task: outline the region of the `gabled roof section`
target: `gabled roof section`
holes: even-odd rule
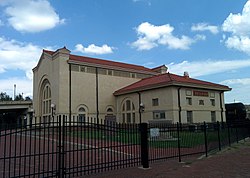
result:
[[[120,89],[114,92],[115,97],[116,96],[124,94],[142,91],[151,89],[155,89],[160,87],[171,86],[179,86],[188,87],[208,89],[218,90],[225,91],[229,91],[232,89],[227,86],[213,83],[195,79],[187,77],[188,76],[181,76],[169,73],[158,75],[155,76],[143,79],[128,86]]]
[[[79,64],[92,65],[102,67],[111,68],[120,70],[124,69],[137,72],[149,73],[150,74],[155,75],[158,73],[149,68],[147,68],[143,66],[130,64],[119,62],[112,61],[108,60],[101,59],[82,56],[81,56],[70,54],[69,57],[69,61],[67,62],[74,64]],[[46,50],[44,50],[42,51],[50,55],[53,55],[57,52]]]

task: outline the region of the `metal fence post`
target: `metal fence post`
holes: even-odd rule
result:
[[[141,161],[143,168],[149,168],[149,163],[148,154],[149,156],[148,149],[148,124],[146,123],[141,123],[140,125],[141,141]]]
[[[237,144],[239,140],[238,135],[238,130],[236,126],[235,130],[236,128],[236,138]]]
[[[230,133],[230,128],[229,124],[227,124],[228,132],[228,136],[229,146],[231,146],[231,142]]]
[[[218,136],[218,141],[219,151],[221,151],[221,145],[220,132],[220,124],[218,120],[217,122]]]
[[[57,120],[58,122],[58,160],[57,158],[58,162],[58,167],[57,165],[58,171],[57,169],[58,174],[57,174],[59,178],[60,178],[62,177],[61,172],[61,162],[62,152],[61,148],[62,142],[62,137],[61,126],[62,124],[61,119],[61,115],[59,115]]]
[[[206,123],[204,120],[204,134],[205,144],[205,148],[206,158],[208,155],[208,145],[207,134],[206,127]]]
[[[178,144],[178,152],[179,162],[181,162],[181,157],[180,144],[180,127],[178,121],[177,123],[177,130]]]
[[[64,129],[65,116],[63,115],[64,116],[59,115],[59,119],[58,124],[59,124],[58,129],[58,135],[59,133],[58,138],[59,136],[58,151],[58,178],[63,178],[64,176],[64,135],[65,129],[64,131],[65,127]]]

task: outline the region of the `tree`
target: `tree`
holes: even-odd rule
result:
[[[22,95],[20,94],[19,94],[15,97],[14,101],[24,101],[24,99]]]
[[[28,95],[26,98],[25,96],[25,101],[32,101],[32,100]]]
[[[0,101],[12,101],[12,98],[4,92],[1,92],[0,95]]]

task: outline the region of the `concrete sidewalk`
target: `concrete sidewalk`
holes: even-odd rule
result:
[[[135,167],[122,169],[101,173],[94,175],[83,177],[98,178],[104,178],[108,177],[119,178],[163,178],[167,177],[172,178],[172,177],[189,178],[218,178],[216,177],[231,178],[250,177],[250,139],[245,140],[226,148],[221,151],[214,154],[211,154],[207,157],[191,157],[183,158],[181,163],[178,162],[178,159],[167,160],[150,164],[150,169],[145,170]]]

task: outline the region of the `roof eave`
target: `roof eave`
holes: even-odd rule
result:
[[[183,83],[172,81],[171,82],[156,84],[157,85],[152,85],[144,87],[140,87],[133,89],[125,91],[120,91],[114,92],[114,96],[117,96],[127,94],[139,92],[160,88],[171,86],[185,87],[192,88],[206,89],[219,91],[223,91],[223,92],[227,91],[231,91],[232,89],[228,87],[219,87],[204,85],[197,85],[193,84]]]

